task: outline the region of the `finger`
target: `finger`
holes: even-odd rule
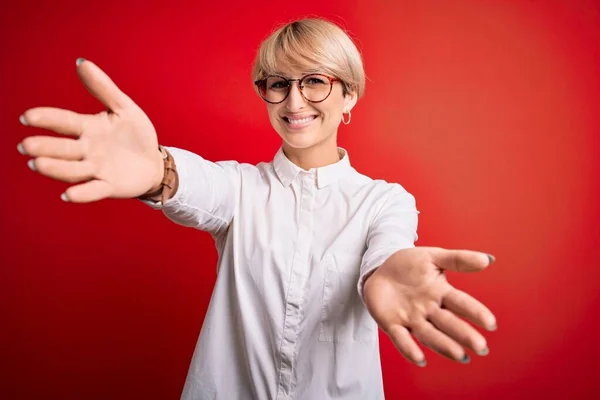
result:
[[[110,186],[104,181],[95,179],[69,188],[60,196],[64,201],[76,203],[87,203],[101,200],[110,197]]]
[[[80,136],[85,126],[86,119],[86,115],[76,113],[72,111],[63,109],[48,107],[38,107],[27,110],[20,118],[23,125],[51,130],[57,133],[73,136]]]
[[[432,248],[430,251],[433,263],[441,269],[451,270],[459,272],[475,272],[483,270],[491,264],[495,259],[494,257],[488,254],[480,252],[468,250],[451,250],[439,248]]]
[[[36,171],[45,176],[58,180],[71,183],[92,179],[94,175],[94,169],[90,163],[86,161],[69,161],[52,158],[42,157],[29,160],[29,165],[32,170]]]
[[[410,362],[412,362],[423,368],[426,364],[425,357],[421,349],[413,339],[408,329],[400,325],[394,325],[389,329],[388,333],[397,350]]]
[[[95,64],[88,60],[80,59],[77,60],[77,71],[81,81],[91,94],[110,110],[118,114],[118,113],[132,104],[131,100],[126,94],[121,91],[108,75]]]
[[[414,327],[413,332],[414,335],[421,343],[435,352],[451,360],[463,363],[468,363],[470,360],[462,347],[455,341],[434,327],[431,323],[424,321],[424,322]]]
[[[33,157],[47,157],[74,161],[83,159],[83,149],[82,142],[77,140],[66,138],[60,138],[48,136],[32,136],[24,139],[19,145],[19,151],[23,154]]]
[[[460,344],[472,350],[476,353],[483,356],[487,355],[489,352],[485,338],[472,326],[449,311],[441,308],[437,308],[432,311],[429,316],[429,321],[439,330]]]
[[[471,321],[471,322],[488,330],[491,331],[497,330],[496,319],[492,312],[483,304],[473,297],[466,293],[454,288],[450,291],[442,298],[442,306],[448,310]]]

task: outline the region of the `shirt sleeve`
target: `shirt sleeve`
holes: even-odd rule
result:
[[[147,200],[140,200],[154,209],[161,210],[165,216],[177,224],[198,229],[215,235],[227,229],[233,218],[237,203],[241,177],[239,162],[233,161],[211,162],[189,151],[172,147],[167,147],[175,162],[179,178],[179,185],[176,194],[164,203]]]
[[[418,218],[419,213],[416,208],[415,198],[401,186],[397,184],[391,184],[391,189],[387,192],[387,197],[381,209],[370,226],[367,237],[367,249],[363,256],[358,284],[359,295],[363,300],[363,286],[366,277],[384,263],[391,255],[400,250],[413,247],[418,238],[417,232]]]

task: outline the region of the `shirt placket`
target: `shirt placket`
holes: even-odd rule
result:
[[[294,371],[297,352],[297,342],[304,309],[306,295],[305,291],[309,274],[310,250],[314,215],[313,211],[316,192],[315,173],[300,172],[301,194],[299,208],[297,239],[290,272],[290,279],[286,303],[283,336],[280,351],[280,375],[277,399],[288,399],[292,398],[295,382]]]

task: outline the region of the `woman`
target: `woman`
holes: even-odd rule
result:
[[[25,138],[17,149],[30,157],[30,168],[44,175],[75,184],[62,195],[64,201],[87,202],[110,198],[139,198],[177,223],[209,232],[213,236],[220,257],[218,278],[185,385],[183,399],[383,399],[377,329],[379,325],[409,361],[425,367],[424,354],[410,334],[431,349],[457,362],[470,362],[465,347],[480,355],[488,354],[485,337],[456,315],[464,316],[490,331],[496,328],[493,314],[475,299],[449,285],[442,270],[475,271],[485,268],[494,259],[484,253],[416,247],[417,212],[414,198],[399,185],[373,180],[352,169],[347,152],[336,145],[339,123],[350,124],[352,108],[364,92],[365,78],[360,53],[346,33],[333,23],[319,19],[304,19],[282,26],[262,43],[252,73],[257,93],[265,101],[272,126],[283,141],[272,162],[254,166],[231,161],[213,163],[182,149],[159,147],[156,133],[148,117],[92,62],[79,59],[76,68],[83,83],[109,110],[96,115],[85,115],[53,108],[35,108],[26,111],[20,120],[26,125],[53,130],[76,139],[36,136]]]

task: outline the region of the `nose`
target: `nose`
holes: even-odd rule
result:
[[[291,112],[296,112],[300,110],[305,106],[306,102],[300,91],[299,84],[296,80],[295,82],[291,82],[290,91],[286,100],[286,108]]]

